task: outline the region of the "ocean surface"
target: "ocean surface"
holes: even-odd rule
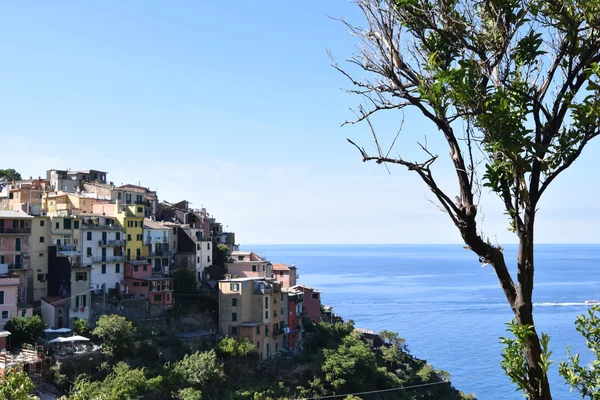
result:
[[[294,263],[300,276],[299,282],[322,290],[322,303],[334,306],[334,311],[345,319],[353,319],[356,326],[379,331],[385,329],[396,331],[405,338],[411,353],[450,373],[455,387],[467,393],[473,393],[481,400],[514,400],[523,398],[499,367],[501,349],[498,338],[506,334],[504,324],[513,317],[491,266],[482,267],[475,255],[460,245],[245,245],[242,250],[251,250],[273,262]],[[550,375],[554,399],[579,399],[578,395],[571,392],[557,372],[558,361],[566,359],[569,344],[587,362],[591,357],[584,340],[575,329],[575,317],[588,309],[584,302],[589,299],[600,299],[600,245],[536,245],[536,277],[534,293],[534,317],[538,330],[551,334],[550,346],[555,360]],[[516,281],[516,246],[506,246],[505,254]]]

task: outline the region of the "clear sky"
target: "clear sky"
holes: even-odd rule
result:
[[[108,171],[108,179],[116,184],[138,182],[158,191],[160,199],[175,202],[186,198],[196,207],[204,206],[238,236],[239,243],[459,243],[460,237],[448,218],[427,201],[428,191],[416,176],[397,167],[390,176],[383,166],[362,163],[354,148],[344,140],[348,136],[370,148],[369,133],[365,125],[340,128],[340,122],[353,117],[349,109],[361,101],[339,89],[351,87],[331,66],[326,50],[330,49],[340,63],[353,53],[357,41],[330,15],[361,22],[356,5],[340,0],[228,2],[175,1],[67,1],[48,2],[17,1],[0,3],[0,168],[15,168],[26,177],[43,175],[48,168],[97,169]],[[598,142],[549,190],[540,206],[537,240],[541,242],[598,242],[599,210],[596,160],[600,149]],[[443,156],[447,155],[435,129],[409,116],[399,150],[407,160],[423,157],[409,144],[427,135],[428,143]],[[501,243],[515,242],[497,200],[485,195],[482,204],[484,232]],[[379,119],[378,129],[389,134],[395,132],[400,116],[396,112]],[[439,180],[452,188],[451,171],[440,162]]]

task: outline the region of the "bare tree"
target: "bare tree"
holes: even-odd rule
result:
[[[546,0],[530,1],[508,0],[401,0],[393,1],[357,0],[357,4],[366,19],[367,27],[361,28],[342,20],[351,34],[359,38],[361,43],[358,54],[349,59],[352,67],[369,73],[367,78],[356,79],[351,71],[334,63],[334,67],[347,77],[354,87],[350,92],[361,96],[367,105],[358,107],[356,122],[367,122],[377,150],[373,155],[349,139],[359,151],[363,160],[402,165],[420,176],[459,231],[467,247],[492,266],[519,326],[531,326],[531,336],[523,350],[523,371],[506,371],[530,399],[552,399],[546,374],[548,363],[534,327],[532,296],[534,285],[534,232],[536,211],[541,197],[555,178],[575,161],[589,142],[599,134],[600,106],[599,88],[600,32],[599,27],[600,3],[590,0]],[[388,150],[382,147],[370,117],[381,110],[416,110],[425,117],[447,143],[456,178],[455,193],[444,191],[435,179],[432,168],[438,156],[433,154],[423,144],[424,160],[415,162],[391,155],[396,139]],[[485,239],[477,225],[478,170],[483,172],[481,183],[499,196],[509,217],[510,229],[518,236],[517,281],[509,274],[502,248]]]

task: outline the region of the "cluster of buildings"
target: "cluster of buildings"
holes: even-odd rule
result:
[[[246,337],[256,345],[263,360],[284,349],[297,350],[302,342],[302,316],[320,323],[322,315],[320,291],[297,284],[298,275],[294,265],[274,264],[252,252],[239,251],[234,232],[224,232],[223,226],[203,208],[194,210],[186,200],[175,204],[159,200],[157,193],[143,186],[130,184],[117,186],[112,182],[107,182],[107,172],[95,170],[76,171],[51,169],[46,172],[46,177],[10,182],[0,196],[0,332],[11,317],[39,313],[50,328],[72,327],[73,321],[80,319],[89,320],[93,296],[112,295],[145,301],[148,308],[163,310],[172,306],[174,288],[170,273],[179,268],[193,270],[198,283],[209,282],[219,291],[219,334],[236,338]],[[224,265],[214,265],[215,248],[221,244],[227,246],[227,256]]]
[[[208,271],[213,259],[213,250],[217,244],[224,244],[232,251],[237,250],[234,233],[223,231],[223,226],[207,213],[206,209],[192,209],[186,201],[174,204],[159,201],[157,193],[139,185],[130,184],[118,186],[106,180],[107,173],[103,171],[48,170],[45,178],[41,178],[10,182],[0,197],[0,330],[11,317],[31,315],[34,311],[40,313],[45,323],[54,328],[70,327],[75,319],[89,319],[92,296],[110,294],[144,300],[152,307],[168,308],[173,302],[173,282],[169,276],[172,269],[184,267],[194,270],[199,281],[209,278]]]

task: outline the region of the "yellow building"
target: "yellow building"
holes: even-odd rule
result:
[[[148,256],[147,249],[144,244],[143,230],[145,211],[145,206],[142,204],[122,205],[116,204],[117,211],[114,215],[121,225],[125,228],[126,248],[126,257],[127,261],[146,260]]]
[[[258,349],[262,360],[268,359],[274,354],[286,348],[286,339],[284,334],[286,306],[285,299],[287,294],[281,291],[281,285],[276,280],[267,278],[239,278],[219,281],[219,326],[220,334],[238,339],[245,337],[249,339]]]

